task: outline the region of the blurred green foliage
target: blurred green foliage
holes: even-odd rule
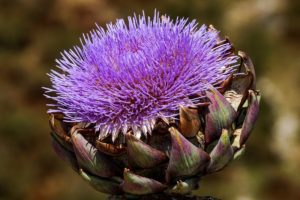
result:
[[[43,97],[42,86],[49,86],[50,82],[46,75],[55,65],[54,60],[60,57],[60,52],[79,43],[79,37],[93,28],[96,21],[100,26],[119,18],[125,18],[133,13],[139,13],[143,10],[148,14],[152,14],[155,8],[161,12],[173,16],[195,18],[201,23],[212,24],[223,33],[229,35],[236,48],[247,52],[255,63],[258,79],[258,86],[263,94],[260,117],[243,157],[221,172],[204,178],[197,194],[214,196],[232,200],[265,200],[300,199],[300,139],[299,135],[300,103],[300,65],[300,5],[299,1],[273,0],[167,0],[163,1],[155,0],[150,1],[144,0],[42,0],[1,0],[0,5],[0,162],[0,198],[13,200],[22,199],[28,200],[53,199],[101,199],[105,197],[91,188],[55,155],[51,149],[47,113],[45,104],[50,102]]]

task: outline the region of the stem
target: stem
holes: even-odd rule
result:
[[[107,200],[221,200],[216,198],[208,196],[201,197],[199,196],[188,195],[170,194],[166,194],[162,193],[160,194],[155,194],[140,196],[109,196]]]

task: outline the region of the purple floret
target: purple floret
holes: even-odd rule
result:
[[[201,96],[194,94],[203,94],[207,83],[216,84],[226,79],[234,70],[238,57],[230,54],[230,43],[225,43],[216,47],[219,37],[219,32],[208,29],[204,24],[199,28],[195,20],[190,22],[186,19],[178,19],[173,21],[168,17],[155,13],[153,19],[144,15],[140,16],[129,17],[127,23],[121,18],[114,24],[108,24],[106,30],[98,27],[89,34],[82,37],[81,46],[76,46],[71,50],[62,53],[62,58],[56,61],[60,72],[52,70],[49,75],[53,84],[51,88],[46,88],[46,93],[55,93],[55,95],[45,95],[55,101],[48,113],[60,112],[64,114],[66,122],[83,122],[95,124],[96,129],[100,131],[100,138],[111,134],[115,139],[120,132],[124,133],[131,129],[135,135],[150,134],[156,119],[161,117],[166,118],[175,118],[178,113],[179,105],[190,106],[198,102]]]

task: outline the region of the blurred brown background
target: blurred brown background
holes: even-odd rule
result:
[[[219,197],[225,200],[300,200],[300,129],[299,125],[300,113],[300,54],[300,1],[274,0],[245,0],[241,1],[227,0],[147,0],[52,0],[0,0],[0,171],[0,199],[23,199],[27,200],[54,199],[104,199],[103,195],[95,191],[89,186],[54,154],[51,148],[46,107],[47,100],[42,96],[42,86],[49,86],[50,82],[46,74],[55,65],[54,60],[60,56],[60,51],[67,49],[78,43],[81,33],[91,30],[96,22],[101,25],[119,18],[125,18],[135,12],[140,13],[144,10],[151,15],[156,7],[160,12],[174,16],[195,18],[201,23],[212,24],[223,33],[228,35],[237,48],[247,52],[255,63],[258,79],[258,86],[263,94],[260,117],[244,155],[221,172],[204,178],[197,194]]]

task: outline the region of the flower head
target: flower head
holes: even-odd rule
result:
[[[57,66],[63,73],[52,70],[49,75],[53,84],[52,88],[46,88],[46,93],[55,92],[54,96],[46,94],[46,96],[55,100],[54,108],[49,109],[49,113],[58,112],[63,113],[66,121],[75,122],[85,122],[95,124],[96,130],[100,130],[100,136],[112,134],[115,139],[117,135],[130,129],[137,135],[150,133],[156,119],[160,117],[169,118],[177,118],[179,106],[189,106],[199,102],[207,87],[207,83],[215,85],[223,81],[234,72],[238,57],[230,53],[231,46],[229,42],[218,45],[220,37],[218,32],[203,25],[199,27],[195,20],[180,19],[172,20],[166,16],[161,17],[155,12],[154,17],[140,16],[129,17],[127,22],[120,18],[115,24],[108,24],[106,30],[100,27],[83,36],[80,46],[76,46],[71,50],[65,51],[60,59],[56,60]]]

